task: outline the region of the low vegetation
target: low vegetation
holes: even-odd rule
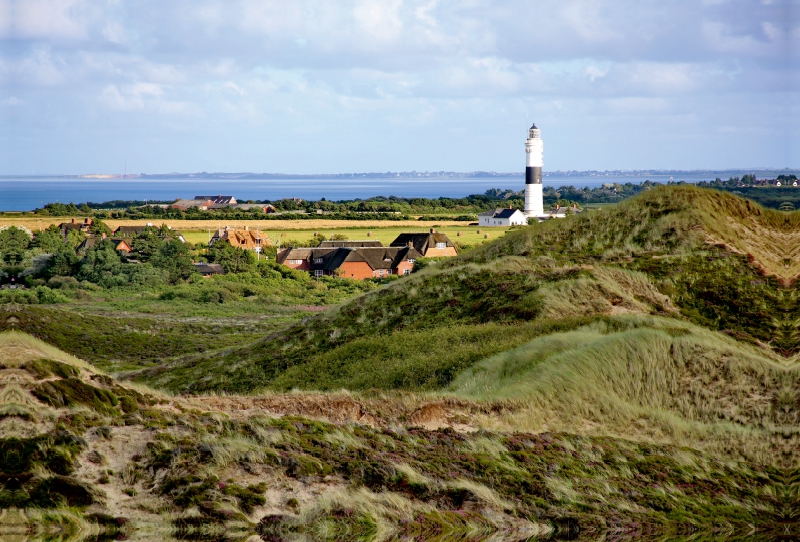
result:
[[[79,535],[130,538],[140,532],[197,539],[244,538],[255,533],[264,539],[365,540],[404,538],[446,540],[450,533],[473,533],[475,537],[575,536],[579,532],[616,531],[634,539],[646,534],[698,531],[719,535],[771,530],[775,517],[793,512],[792,503],[782,500],[780,470],[720,460],[700,451],[606,437],[587,437],[555,432],[539,433],[456,432],[451,429],[427,430],[398,418],[358,424],[340,424],[289,414],[277,417],[258,410],[232,415],[247,398],[217,398],[211,410],[201,401],[164,396],[154,391],[122,384],[71,357],[17,331],[0,334],[3,424],[0,507],[31,510],[16,521],[33,534],[57,531]],[[397,403],[399,411],[425,410],[424,398],[383,398],[382,405]]]
[[[320,280],[263,261],[223,277],[170,279],[160,286],[135,288],[70,275],[3,295],[63,295],[69,303],[15,302],[0,305],[0,343],[0,423],[11,431],[0,442],[6,461],[2,507],[26,508],[25,518],[118,538],[166,523],[169,536],[203,538],[260,536],[263,540],[517,540],[529,537],[643,539],[770,537],[795,529],[800,331],[798,214],[769,210],[725,193],[685,186],[658,187],[611,208],[518,229],[455,258],[431,263],[410,276],[384,283]]]

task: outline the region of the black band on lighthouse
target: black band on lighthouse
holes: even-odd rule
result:
[[[542,184],[542,167],[526,167],[526,179],[525,184]]]

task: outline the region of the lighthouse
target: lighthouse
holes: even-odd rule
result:
[[[528,131],[528,138],[525,143],[526,161],[525,190],[524,211],[525,217],[539,217],[544,215],[543,202],[542,168],[543,164],[543,142],[540,136],[540,131],[534,123]]]

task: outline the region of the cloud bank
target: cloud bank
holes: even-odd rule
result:
[[[406,170],[519,170],[527,117],[543,129],[546,169],[786,167],[798,167],[798,53],[800,42],[800,1],[676,0],[671,2],[610,0],[342,0],[338,2],[250,0],[0,0],[0,174],[115,172],[125,160],[137,171],[213,171],[326,172]]]

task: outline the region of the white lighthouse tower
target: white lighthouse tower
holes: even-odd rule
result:
[[[525,190],[524,213],[526,217],[539,217],[544,215],[543,200],[542,170],[543,162],[543,142],[540,136],[540,131],[534,123],[528,131],[528,138],[525,143],[526,161]]]

